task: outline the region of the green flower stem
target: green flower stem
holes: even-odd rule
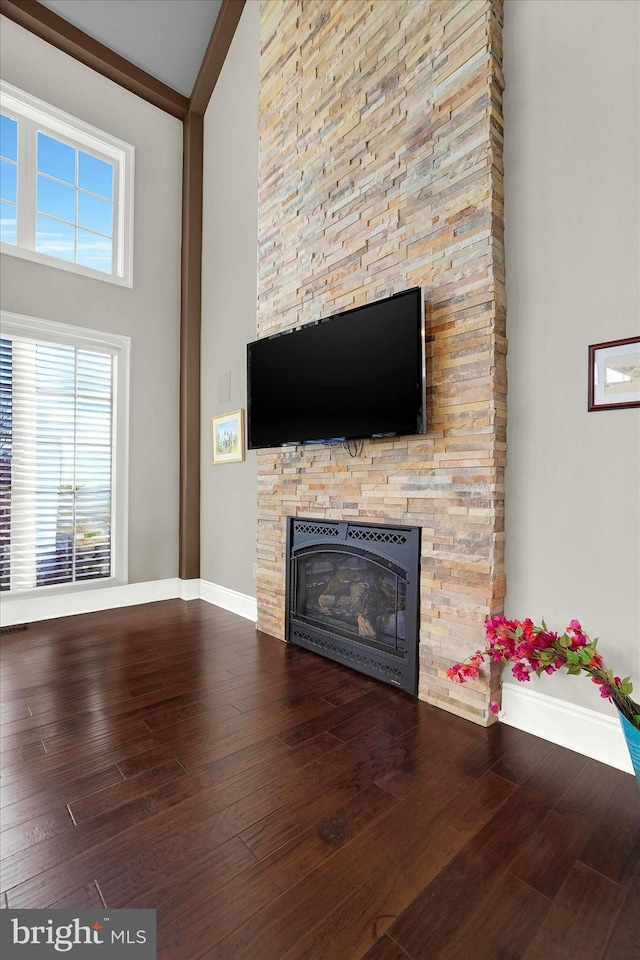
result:
[[[615,684],[612,684],[604,672],[596,668],[585,665],[582,668],[585,672],[600,680],[602,684],[609,692],[617,708],[630,723],[640,729],[640,705],[634,702],[630,696],[623,694]]]

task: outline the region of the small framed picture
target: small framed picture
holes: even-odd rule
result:
[[[212,430],[212,464],[218,464],[241,461],[245,460],[244,427],[244,410],[240,409],[235,411],[219,415],[211,418]]]
[[[589,345],[589,374],[588,411],[640,406],[640,336]]]

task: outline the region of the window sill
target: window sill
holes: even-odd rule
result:
[[[70,595],[125,585],[115,577],[93,579],[48,586],[44,586],[23,590],[9,590],[0,592],[0,598],[3,603],[14,600],[26,601],[38,598]]]
[[[30,250],[10,243],[0,242],[0,254],[9,256],[61,270],[78,275],[128,288],[133,288],[133,280],[131,275],[118,276],[110,274],[44,254],[34,250]]]

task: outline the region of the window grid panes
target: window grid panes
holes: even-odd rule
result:
[[[0,240],[5,243],[16,244],[17,240],[17,161],[18,157],[17,140],[17,121],[3,114],[0,118]]]
[[[133,147],[0,80],[2,110],[0,131],[1,235],[4,253],[130,286],[132,281]]]
[[[113,165],[41,132],[37,134],[37,149],[36,250],[108,273],[112,271],[114,206],[113,201]]]

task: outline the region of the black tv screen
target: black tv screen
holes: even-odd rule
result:
[[[299,443],[417,434],[424,432],[424,331],[422,290],[413,288],[399,294],[248,344],[247,351],[248,395],[248,448],[253,449]]]

